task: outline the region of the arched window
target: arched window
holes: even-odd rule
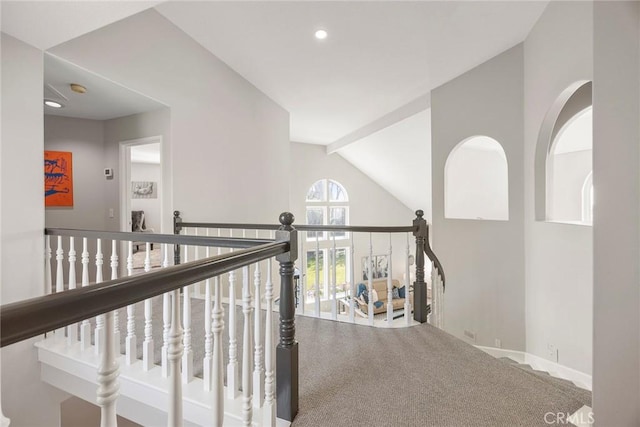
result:
[[[509,220],[508,190],[508,168],[506,155],[500,143],[488,136],[474,136],[460,143],[450,152],[445,165],[445,217],[459,219],[494,220]]]
[[[312,302],[318,296],[322,299],[329,299],[329,285],[335,276],[336,283],[337,297],[344,297],[349,288],[348,283],[350,275],[350,255],[348,233],[343,231],[328,232],[320,231],[306,231],[306,242],[307,240],[305,255],[306,261],[305,286],[306,294],[304,299],[306,303]],[[306,224],[311,225],[349,225],[349,199],[347,191],[339,182],[329,179],[322,179],[315,182],[309,189],[306,196]],[[317,296],[315,285],[317,279],[319,286],[319,294]]]
[[[547,219],[556,222],[579,223],[591,223],[591,183],[587,184],[592,172],[592,107],[587,107],[571,116],[558,131],[552,142],[547,160]]]

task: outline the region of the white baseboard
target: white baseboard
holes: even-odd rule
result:
[[[497,358],[503,357],[507,357],[519,363],[523,363],[531,365],[533,369],[547,372],[555,377],[571,381],[578,386],[587,390],[592,391],[592,376],[532,354],[525,352],[491,347],[479,346],[475,347]]]

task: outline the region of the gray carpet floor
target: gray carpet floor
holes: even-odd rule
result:
[[[296,320],[296,333],[300,354],[300,405],[294,426],[482,426],[546,426],[544,415],[549,412],[573,413],[584,405],[591,406],[591,393],[576,387],[566,381],[494,358],[454,337],[427,324],[408,328],[382,329],[298,316]],[[204,344],[204,303],[193,298],[192,305],[194,369],[197,376],[201,376]],[[162,341],[162,299],[154,299],[154,319],[155,361],[159,364]],[[138,348],[140,356],[143,336],[143,304],[136,306]],[[237,306],[238,355],[242,354],[242,321],[241,308]],[[119,319],[123,352],[126,332],[126,311],[120,310]],[[226,365],[228,354],[228,336],[225,328],[224,351]]]

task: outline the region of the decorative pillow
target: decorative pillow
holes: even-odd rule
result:
[[[368,304],[369,300],[368,296],[368,292],[369,291],[365,290],[361,293],[360,297],[364,300],[365,304]]]
[[[379,299],[377,291],[374,289],[372,290],[373,298],[373,302],[376,303],[376,302],[380,300]]]
[[[399,287],[398,292],[399,298],[406,298],[406,287],[404,286],[400,288]]]
[[[399,289],[397,287],[393,287],[392,290],[392,298],[394,299],[398,299],[400,298]]]
[[[381,301],[375,301],[374,304],[375,308],[379,308],[383,306],[383,302]]]

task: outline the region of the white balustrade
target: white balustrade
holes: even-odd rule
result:
[[[243,318],[244,322],[243,329],[242,384],[242,418],[244,426],[250,426],[252,419],[252,379],[251,381],[252,363],[251,352],[252,344],[251,317],[253,308],[251,301],[251,295],[249,281],[249,267],[245,266],[242,270],[243,274],[242,292],[243,300]]]
[[[410,252],[410,236],[411,235],[407,234],[405,274],[404,288],[405,290],[404,315],[405,322],[408,327],[411,323],[411,300],[409,290],[411,285],[410,260],[411,253]]]
[[[163,295],[163,344],[161,350],[161,358],[162,376],[165,378],[169,377],[169,362],[168,358],[169,338],[171,323],[171,293],[168,292]],[[162,244],[163,254],[162,268],[167,268],[169,265],[169,244]]]
[[[171,327],[170,327],[168,352],[170,385],[169,393],[168,427],[181,427],[183,424],[182,407],[182,384],[180,372],[180,361],[182,358],[183,349],[181,340],[182,332],[180,322],[180,291],[176,290],[172,294]]]
[[[76,275],[75,264],[76,260],[75,241],[75,237],[69,237],[69,245],[68,260],[69,264],[68,285],[68,290],[76,289]],[[67,326],[67,337],[69,345],[75,344],[78,340],[78,326],[76,322],[72,324]]]
[[[212,359],[213,353],[212,310],[212,298],[211,279],[207,278],[205,281],[205,308],[204,320],[205,338],[205,349],[203,361],[203,373],[204,391],[212,391]],[[208,245],[205,250],[206,259],[210,257],[210,248]],[[207,228],[207,236],[209,236],[209,231]]]
[[[264,384],[263,348],[261,341],[261,333],[262,327],[260,298],[261,290],[261,276],[260,263],[256,263],[254,271],[254,293],[255,299],[254,322],[254,360],[253,383],[253,405],[257,408],[261,408],[263,402]]]
[[[193,378],[193,355],[192,342],[191,319],[191,292],[192,286],[185,286],[183,290],[183,343],[184,349],[182,357],[182,380],[185,384],[190,382]],[[184,263],[189,263],[188,252],[189,247],[185,244],[184,249]]]
[[[45,294],[50,294],[53,292],[52,281],[52,276],[51,261],[52,257],[51,242],[50,244],[51,239],[51,235],[46,235],[45,244],[46,242],[45,253]]]
[[[265,323],[265,379],[264,383],[265,393],[263,408],[263,426],[275,426],[276,411],[275,398],[275,389],[274,360],[273,354],[274,350],[273,311],[273,293],[272,270],[272,260],[269,259],[267,265],[267,275],[265,287],[266,314]]]
[[[81,256],[82,272],[82,287],[85,287],[89,285],[89,259],[88,242],[87,238],[83,238],[83,248]],[[91,327],[89,319],[84,319],[81,324],[80,334],[81,348],[84,350],[88,349],[91,345]]]
[[[152,299],[150,298],[144,301],[144,315],[145,319],[143,349],[143,370],[148,371],[152,369],[154,365],[154,355],[153,351],[154,347],[154,342],[152,333],[153,331],[153,322],[152,318],[153,310]],[[145,272],[149,272],[151,268],[150,255],[150,243],[146,241],[146,256],[144,266]]]
[[[114,280],[118,278],[118,270],[119,264],[117,252],[117,246],[118,244],[116,240],[112,240],[112,245],[110,261],[111,273],[111,280]],[[120,355],[121,351],[120,341],[119,318],[119,314],[118,310],[114,310],[114,351],[116,355]]]
[[[350,296],[349,301],[350,307],[349,316],[349,320],[351,323],[355,323],[355,297],[356,293],[355,282],[355,269],[354,260],[355,256],[354,235],[356,233],[350,233]]]
[[[214,296],[213,319],[212,330],[213,328],[213,352],[212,371],[213,411],[213,426],[222,426],[224,415],[224,393],[223,350],[222,342],[224,326],[222,302],[222,284],[218,275],[214,279]],[[219,253],[221,248],[218,248]]]
[[[127,306],[127,334],[125,342],[125,360],[127,365],[133,365],[137,360],[137,339],[135,329],[135,305],[133,304]],[[127,262],[127,272],[128,276],[133,276],[133,242],[129,240],[127,247],[128,251]]]
[[[316,231],[315,250],[315,282],[314,286],[315,298],[315,313],[316,317],[321,317],[321,310],[320,287],[320,268],[321,264],[319,256],[320,252],[319,245],[319,231]]]
[[[231,271],[228,276],[229,284],[229,361],[227,367],[227,397],[234,400],[237,396],[239,391],[239,373],[237,355],[236,324],[236,302],[235,279],[236,275],[235,271]]]
[[[103,315],[105,323],[104,336],[104,343],[101,349],[100,360],[98,371],[98,380],[97,403],[101,408],[101,427],[113,427],[117,426],[116,402],[119,394],[119,384],[118,380],[119,372],[119,366],[115,353],[114,316],[114,312],[109,312]]]
[[[393,298],[393,294],[392,287],[393,289],[392,278],[392,235],[390,232],[389,237],[388,262],[387,281],[387,326],[391,326],[394,319]]]
[[[62,236],[58,236],[57,239],[56,262],[56,293],[64,292],[64,274],[63,270],[64,252],[62,238]],[[65,327],[57,329],[55,333],[57,337],[64,338],[65,334]]]
[[[337,283],[337,273],[336,269],[337,265],[337,257],[335,237],[335,232],[331,232],[332,236],[332,255],[331,259],[332,263],[332,273],[331,288],[330,290],[331,294],[330,298],[331,306],[331,315],[333,320],[337,320],[337,289],[336,291]]]
[[[369,257],[367,265],[368,289],[368,317],[369,323],[372,327],[374,324],[374,314],[373,291],[373,265],[374,261],[373,254],[373,246],[372,235],[373,234],[369,233]]]
[[[96,316],[96,326],[94,335],[95,347],[95,353],[99,355],[103,352],[105,336],[104,334],[105,314]],[[101,239],[97,239],[97,248],[95,260],[96,270],[96,284],[103,282],[103,272],[102,268],[103,264],[102,241]]]
[[[304,245],[306,238],[306,234],[303,238],[302,233],[298,241],[299,249],[299,254],[298,259],[301,263],[298,282],[299,286],[299,307],[297,308],[297,312],[303,315],[305,314],[306,302],[306,262],[305,249]],[[268,260],[269,265],[272,260]],[[272,238],[270,231],[270,238]]]

